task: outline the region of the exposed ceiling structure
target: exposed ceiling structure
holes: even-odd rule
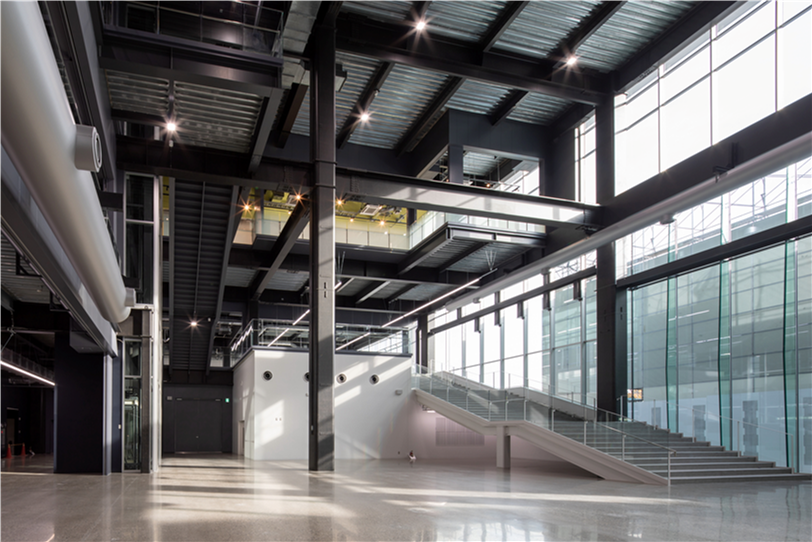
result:
[[[266,307],[270,319],[295,320],[308,296],[307,210],[294,197],[307,188],[310,121],[308,43],[315,24],[327,15],[337,17],[336,144],[339,150],[338,174],[352,187],[366,179],[371,187],[449,180],[449,168],[461,158],[462,182],[438,202],[387,198],[371,189],[349,194],[336,211],[346,235],[337,243],[339,321],[373,323],[412,309],[490,271],[507,272],[542,256],[549,237],[561,228],[581,236],[598,222],[588,207],[570,202],[534,201],[504,191],[502,182],[513,174],[535,168],[548,141],[581,120],[620,85],[644,75],[640,59],[648,59],[647,70],[667,49],[661,41],[685,39],[734,3],[585,1],[483,2],[110,2],[90,5],[99,50],[66,55],[66,37],[81,31],[69,9],[43,8],[75,115],[92,117],[93,98],[77,73],[97,64],[96,98],[114,122],[107,139],[120,170],[171,178],[170,238],[164,238],[165,327],[171,330],[170,362],[175,370],[208,370],[213,349],[224,348],[252,301]],[[454,222],[414,239],[407,226],[420,220],[424,211],[454,208],[457,193],[492,200],[526,217],[527,227],[507,233],[499,223]],[[3,293],[25,303],[48,303],[49,297],[24,261],[17,266],[14,248],[3,238]],[[543,204],[556,205],[574,217],[554,220],[533,209]],[[279,220],[256,227],[254,213],[279,212]],[[462,214],[490,217],[483,209],[460,209]],[[189,319],[206,323],[192,334]],[[360,225],[365,225],[365,240],[358,241]],[[254,227],[254,232],[241,240],[241,231]],[[462,133],[455,121],[472,128]]]

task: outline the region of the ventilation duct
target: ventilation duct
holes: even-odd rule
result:
[[[112,246],[92,176],[88,171],[97,171],[101,164],[101,144],[93,127],[78,127],[74,124],[62,82],[37,2],[2,2],[2,145],[23,178],[31,194],[103,317],[114,324],[127,319],[134,296],[125,289],[117,259]]]

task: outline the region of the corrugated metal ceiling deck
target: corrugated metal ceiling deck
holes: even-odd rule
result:
[[[241,152],[248,152],[253,137],[263,100],[260,95],[176,81],[172,90],[174,97],[173,113],[177,124],[177,138],[184,143],[211,148]],[[137,75],[111,70],[106,70],[111,108],[165,118],[169,118],[170,82],[166,79]]]
[[[137,75],[111,70],[106,70],[109,96],[112,108],[163,117],[168,116],[169,100],[168,95],[169,83],[167,79]]]
[[[471,43],[479,43],[487,33],[493,21],[504,9],[508,2],[503,1],[487,1],[481,0],[474,2],[457,1],[453,2],[441,2],[435,1],[430,3],[425,17],[432,34],[455,39]]]
[[[653,39],[690,9],[697,2],[670,1],[641,1],[627,2],[578,49],[579,65],[604,72],[608,72],[620,66],[647,43]]]
[[[551,96],[544,95],[536,93],[529,93],[508,117],[508,119],[527,123],[547,125],[553,121],[570,106],[573,102]]]
[[[181,141],[195,145],[239,152],[248,152],[262,105],[262,97],[254,94],[236,91],[219,89],[190,83],[176,82],[174,92],[174,112],[177,124],[177,133]]]
[[[531,2],[516,19],[494,46],[494,50],[509,52],[540,59],[547,57],[580,23],[601,2],[592,0],[573,2]]]
[[[353,1],[342,2],[341,10],[347,12],[354,13],[370,17],[370,18],[386,22],[394,21],[399,22],[411,17],[413,7],[413,3],[409,1],[395,0],[383,2]]]
[[[472,80],[467,80],[449,101],[446,108],[459,110],[477,114],[487,115],[493,111],[503,99],[509,95],[512,89],[505,87]]]
[[[350,139],[352,143],[374,147],[389,149],[393,149],[448,79],[447,75],[397,64],[390,74],[372,105],[370,113],[370,120],[357,128]]]

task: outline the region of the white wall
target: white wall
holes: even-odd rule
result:
[[[346,374],[347,382],[335,385],[335,455],[337,459],[388,459],[405,458],[411,449],[421,459],[479,459],[496,461],[495,437],[486,436],[482,446],[436,446],[436,413],[424,411],[411,392],[411,358],[401,356],[346,354],[338,353],[335,359],[335,375]],[[308,384],[303,377],[308,370],[308,353],[278,350],[253,350],[234,370],[234,424],[233,449],[236,454],[239,421],[245,420],[245,456],[256,460],[306,460],[308,455]],[[511,445],[511,457],[555,462],[559,460],[514,436]],[[274,377],[268,382],[263,377],[264,371],[270,371]],[[379,382],[373,385],[369,378],[374,374],[379,376]]]
[[[237,443],[239,422],[244,420],[246,426],[245,457],[258,460],[277,460],[308,459],[308,384],[304,378],[308,365],[308,353],[277,350],[254,350],[234,369],[234,451],[238,449]],[[403,451],[406,439],[406,420],[405,405],[409,403],[411,357],[380,355],[338,354],[335,361],[335,375],[346,374],[347,382],[335,384],[335,433],[336,459],[387,458],[404,457],[409,451]],[[377,384],[372,384],[370,379],[374,373],[380,378]],[[268,381],[262,377],[267,370],[274,376]],[[395,395],[398,388],[404,393]]]
[[[244,453],[247,458],[254,459],[254,450],[253,446],[254,438],[253,420],[255,411],[254,402],[254,352],[249,352],[234,370],[232,395],[234,403],[232,409],[233,422],[232,427],[232,451],[236,454],[240,448],[238,443],[239,427],[239,422],[244,421],[245,425],[244,448]]]

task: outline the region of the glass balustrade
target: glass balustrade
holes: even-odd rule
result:
[[[310,311],[305,309],[302,316],[295,320],[263,319],[252,319],[232,340],[229,346],[230,364],[234,365],[252,349],[275,348],[284,348],[307,350],[309,346],[309,323],[305,318]],[[412,351],[409,339],[409,330],[405,328],[337,324],[335,330],[336,352],[359,352],[383,354],[408,354]]]

